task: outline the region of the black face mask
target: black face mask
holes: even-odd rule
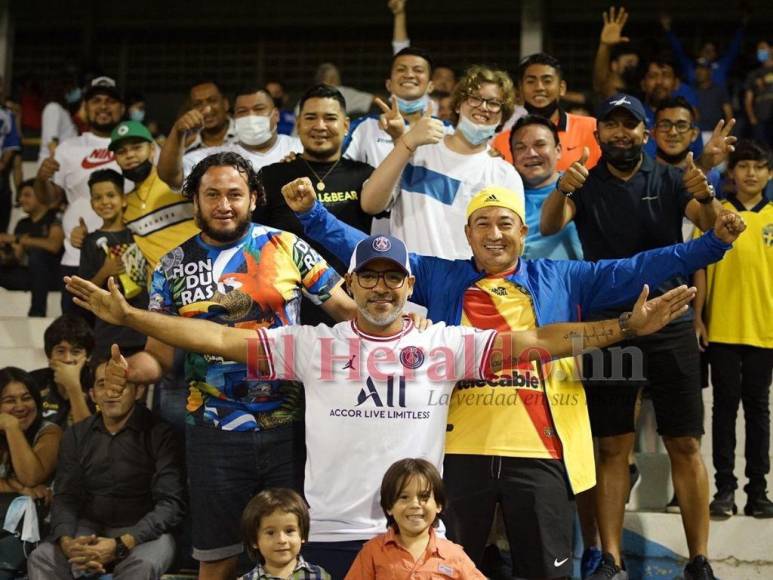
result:
[[[629,148],[618,147],[607,143],[601,143],[600,146],[602,153],[602,160],[611,165],[618,170],[624,172],[630,171],[635,168],[641,159],[642,151],[642,144],[633,145]]]
[[[536,107],[532,105],[527,102],[524,103],[524,107],[528,113],[534,115],[538,115],[548,119],[557,111],[559,104],[557,100],[549,104],[544,107]]]
[[[123,176],[135,183],[141,183],[145,181],[149,175],[153,167],[152,162],[148,159],[131,169],[125,170],[122,171]]]
[[[682,162],[686,157],[690,151],[689,147],[682,152],[677,154],[669,154],[664,151],[659,147],[657,149],[657,157],[668,164],[676,166]]]

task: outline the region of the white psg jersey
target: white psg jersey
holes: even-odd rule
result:
[[[268,360],[270,372],[275,378],[293,378],[303,382],[306,402],[305,414],[307,455],[304,488],[311,515],[311,540],[326,542],[369,539],[386,530],[386,521],[379,503],[380,482],[391,463],[407,457],[424,457],[442,471],[448,404],[455,383],[463,377],[480,379],[485,375],[491,348],[497,332],[437,324],[421,333],[407,320],[401,332],[390,337],[374,336],[361,332],[354,322],[343,322],[333,326],[290,326],[259,330],[259,336]]]
[[[436,144],[419,146],[404,169],[392,201],[390,220],[390,234],[404,241],[410,252],[447,259],[468,259],[472,252],[463,233],[466,222],[466,209],[469,202],[476,193],[488,186],[500,186],[511,190],[523,197],[523,184],[514,167],[499,157],[491,157],[488,149],[473,155],[460,154],[450,150],[442,140]]]
[[[90,232],[102,226],[102,221],[91,208],[88,181],[90,176],[95,170],[112,169],[120,174],[121,170],[108,148],[110,138],[97,136],[87,131],[79,136],[65,140],[56,148],[55,157],[61,168],[53,175],[53,182],[64,190],[68,204],[62,219],[62,224],[65,236],[63,257],[61,263],[66,266],[79,266],[80,251],[71,245],[70,236],[72,229],[79,225],[79,218],[83,218]],[[133,184],[125,180],[125,192],[131,191]]]
[[[183,158],[183,178],[187,177],[195,165],[209,155],[222,152],[233,152],[240,155],[250,162],[256,174],[262,167],[279,162],[291,152],[302,153],[303,147],[299,139],[285,135],[279,134],[272,148],[264,152],[256,152],[248,150],[238,143],[232,143],[214,147],[200,148],[185,154]]]

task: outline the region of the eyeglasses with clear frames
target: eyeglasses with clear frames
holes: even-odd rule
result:
[[[391,289],[397,289],[402,287],[407,276],[403,271],[391,270],[383,272],[377,272],[369,270],[361,270],[356,275],[360,286],[365,289],[370,289],[375,288],[378,283],[379,279],[383,278],[386,286]]]
[[[467,93],[466,95],[466,99],[470,106],[474,108],[483,108],[484,103],[486,108],[490,113],[497,113],[501,111],[503,104],[502,102],[495,99],[487,99]]]

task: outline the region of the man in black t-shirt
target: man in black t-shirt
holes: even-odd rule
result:
[[[349,126],[345,100],[339,91],[329,85],[315,85],[300,98],[300,111],[296,123],[304,151],[292,161],[273,164],[265,167],[258,173],[266,194],[266,204],[257,208],[253,213],[253,221],[265,225],[293,233],[303,238],[303,228],[293,212],[287,206],[281,191],[285,185],[298,181],[315,191],[318,200],[340,220],[368,234],[371,230],[372,216],[364,212],[360,203],[360,194],[364,183],[371,175],[373,168],[367,164],[342,158],[342,143]],[[302,307],[301,323],[314,325],[321,322],[332,324],[332,319],[304,300]],[[324,247],[311,242],[315,250],[339,272],[348,272],[348,265],[344,264]]]
[[[681,511],[690,557],[684,578],[714,578],[707,559],[709,486],[700,450],[700,438],[703,433],[703,412],[697,342],[692,329],[692,316],[686,316],[653,335],[624,345],[635,347],[637,355],[613,361],[609,351],[588,357],[584,365],[586,391],[593,434],[599,441],[598,483],[596,489],[597,517],[604,554],[601,567],[589,579],[627,579],[621,564],[622,525],[629,477],[628,456],[633,447],[635,406],[641,388],[646,382],[654,405],[659,434],[663,437],[671,462],[674,487]],[[589,172],[584,166],[588,151],[564,173],[543,206],[540,227],[542,235],[554,234],[574,219],[586,260],[625,258],[645,250],[681,243],[683,215],[704,231],[709,229],[722,209],[706,179],[689,152],[683,169],[656,162],[641,151],[648,138],[645,109],[639,100],[629,95],[617,94],[601,105],[596,134],[603,154],[598,164]],[[651,292],[658,294],[686,281],[674,279]],[[582,313],[585,320],[609,317],[611,311]],[[620,304],[618,314],[628,305]],[[614,388],[612,380],[623,383]]]

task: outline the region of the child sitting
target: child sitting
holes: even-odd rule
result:
[[[266,489],[256,495],[248,504],[243,512],[241,524],[244,541],[251,558],[259,560],[257,566],[250,572],[240,577],[241,580],[330,580],[330,576],[323,568],[307,563],[299,554],[302,544],[308,540],[310,518],[306,504],[299,494],[292,490],[283,488]]]
[[[428,460],[407,458],[392,464],[382,479],[380,504],[387,518],[388,531],[366,542],[346,576],[346,580],[356,580],[386,578],[425,579],[442,577],[464,579],[485,578],[459,545],[437,536],[435,530],[439,522],[438,516],[445,503],[445,492],[441,476],[438,471]]]
[[[103,222],[101,228],[88,234],[81,249],[79,275],[104,288],[109,277],[115,277],[125,296],[133,306],[145,309],[148,303],[146,275],[146,263],[130,232],[123,223],[124,196],[123,191],[123,177],[113,169],[94,171],[88,182],[91,196],[91,206]],[[130,355],[144,347],[146,338],[132,329],[108,324],[97,319],[94,327],[95,341],[94,356],[101,359],[110,357],[110,346],[117,343],[125,355]]]

